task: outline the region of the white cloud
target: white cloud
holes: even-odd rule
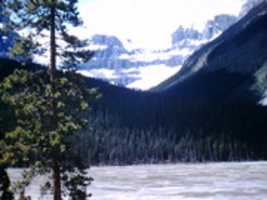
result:
[[[137,47],[155,49],[170,47],[171,40],[170,35],[179,25],[190,26],[194,26],[201,29],[206,21],[216,15],[224,13],[233,14],[237,14],[240,10],[243,0],[163,0],[81,0],[79,8],[83,19],[87,28],[86,34],[90,35],[99,34],[117,35],[122,39],[130,38]]]

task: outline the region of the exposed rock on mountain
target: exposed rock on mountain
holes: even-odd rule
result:
[[[221,15],[215,16],[213,20],[208,21],[203,32],[203,37],[206,39],[212,39],[220,34],[227,29],[232,25],[237,22],[238,18],[236,16],[230,15],[226,15],[225,14]]]
[[[262,96],[266,94],[266,83],[267,43],[267,3],[265,2],[254,8],[243,18],[239,22],[232,26],[221,35],[213,41],[205,45],[188,58],[181,70],[175,75],[158,86],[153,90],[158,91],[176,91],[176,94],[183,96],[189,95],[201,99],[202,97],[206,99],[210,97],[218,99],[223,98],[223,99],[243,96],[245,99],[254,95],[255,94]]]
[[[249,11],[261,3],[267,0],[247,0],[242,7],[240,14],[239,13],[240,17],[241,17],[245,16]]]
[[[105,79],[113,83],[126,86],[147,89],[157,84],[179,70],[181,66],[189,55],[190,55],[202,45],[218,36],[219,34],[237,21],[237,17],[228,15],[218,15],[220,16],[215,16],[213,20],[208,21],[203,31],[201,32],[193,28],[185,28],[181,26],[172,34],[172,46],[168,49],[149,51],[142,49],[127,50],[124,45],[116,36],[96,35],[91,39],[92,47],[97,50],[95,57],[87,63],[81,66],[80,72],[85,75]],[[156,76],[162,76],[160,80],[155,81],[151,81],[147,84],[145,79],[149,80],[153,77],[144,76],[142,72],[148,67],[153,70],[151,74],[157,73]],[[165,70],[159,70],[156,68],[165,68]]]

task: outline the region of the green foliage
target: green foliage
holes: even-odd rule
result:
[[[31,61],[32,55],[35,54],[40,54],[40,51],[38,51],[37,47],[32,41],[30,37],[30,39],[22,37],[18,37],[14,42],[14,43],[11,49],[10,50],[11,55],[10,57],[20,60],[27,61]]]
[[[26,28],[27,38],[32,42],[29,43],[25,40],[18,40],[12,49],[12,53],[16,55],[26,52],[30,54],[43,54],[50,50],[50,54],[49,75],[42,71],[33,73],[22,70],[18,70],[4,80],[1,86],[2,100],[13,109],[16,120],[15,130],[5,133],[5,154],[11,160],[18,161],[14,158],[21,158],[20,162],[30,163],[33,175],[43,173],[52,172],[54,199],[61,200],[62,191],[61,188],[61,179],[63,175],[72,175],[74,179],[81,176],[84,166],[73,153],[72,149],[71,138],[87,125],[87,113],[89,109],[88,104],[89,99],[86,97],[92,97],[93,91],[89,92],[83,87],[83,83],[70,73],[61,74],[58,78],[56,72],[57,62],[57,58],[61,56],[62,66],[72,72],[77,63],[86,61],[92,57],[93,53],[86,49],[87,42],[67,33],[67,27],[72,26],[76,27],[82,24],[77,7],[77,0],[7,0],[5,3],[5,9],[9,14],[9,18],[11,26],[16,31],[24,31]],[[72,188],[68,186],[74,199],[74,192],[85,194],[82,198],[86,198],[86,190],[79,187],[79,186]],[[45,37],[49,37],[50,48],[47,48],[47,44],[38,42]],[[80,183],[87,185],[91,182],[86,179],[80,179]],[[23,180],[27,179],[26,184],[21,185],[27,186],[32,176],[26,176]],[[39,47],[37,51],[31,47]]]
[[[55,9],[55,29],[57,37],[57,43],[60,43],[60,46],[56,46],[57,51],[57,55],[61,60],[61,67],[69,69],[75,69],[77,64],[86,62],[93,56],[93,52],[87,49],[89,44],[87,40],[82,40],[74,35],[68,33],[67,29],[71,26],[76,27],[82,25],[82,21],[79,17],[77,5],[78,0],[27,0],[23,1],[17,0],[8,0],[7,7],[12,11],[12,15],[15,20],[12,21],[14,29],[18,31],[23,30],[26,28],[31,29],[27,37],[34,43],[33,46],[38,46],[39,48],[38,54],[42,54],[46,53],[48,49],[47,44],[39,43],[40,37],[48,37],[47,32],[52,31],[51,24],[51,9]]]
[[[72,200],[79,200],[86,199],[91,196],[91,194],[87,194],[83,191],[86,191],[87,187],[93,180],[92,178],[88,177],[86,177],[86,171],[82,170],[80,170],[77,176],[67,176],[63,178],[64,182],[65,185]]]
[[[87,115],[89,108],[88,104],[96,94],[96,90],[89,90],[84,87],[84,82],[80,80],[77,76],[71,73],[66,73],[55,80],[55,86],[53,87],[46,72],[41,70],[35,73],[24,70],[16,70],[14,73],[4,79],[0,86],[0,92],[2,97],[2,101],[13,109],[16,121],[16,128],[10,131],[5,134],[5,141],[0,143],[5,146],[2,160],[14,163],[18,162],[27,163],[33,171],[33,175],[51,172],[52,165],[55,161],[59,163],[62,174],[66,177],[66,189],[69,189],[72,196],[77,189],[77,194],[86,195],[86,191],[84,187],[89,184],[91,179],[85,178],[83,171],[85,167],[77,154],[73,150],[70,137],[74,137],[79,131],[88,126]],[[32,176],[26,176],[28,181],[20,186],[27,186]],[[79,185],[71,187],[71,182]]]
[[[14,5],[10,7],[12,0],[6,0],[4,1],[0,1],[0,37],[4,38],[8,38],[10,37],[11,42],[10,40],[12,46],[7,49],[6,56],[20,60],[24,61],[28,61],[31,60],[31,56],[35,53],[38,53],[36,46],[32,41],[32,38],[28,38],[24,37],[17,32],[15,32],[15,25],[16,19],[13,18],[14,14],[13,11]]]
[[[10,164],[14,155],[10,152],[7,152],[6,145],[4,138],[5,137],[5,133],[12,129],[11,127],[14,127],[13,120],[13,114],[11,109],[5,104],[0,100],[0,200],[13,200],[14,198],[10,186],[10,182],[9,177],[7,173],[7,168]]]

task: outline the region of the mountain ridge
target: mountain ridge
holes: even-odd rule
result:
[[[161,92],[167,90],[176,90],[181,89],[183,84],[189,79],[193,79],[199,75],[206,74],[206,80],[203,80],[203,84],[218,84],[218,82],[208,82],[208,73],[212,77],[219,71],[228,75],[244,76],[248,81],[244,80],[244,84],[245,84],[255,78],[254,76],[257,71],[263,66],[267,59],[267,39],[265,35],[267,32],[267,3],[265,2],[252,10],[243,18],[237,23],[232,26],[220,36],[198,50],[192,55],[188,59],[180,71],[172,77],[150,91]],[[255,79],[252,84],[248,86],[246,90],[253,88],[253,84],[257,84]],[[238,83],[242,85],[235,85],[236,88],[243,88],[242,83]],[[196,91],[197,85],[196,88],[190,87],[189,90]],[[223,85],[227,88],[227,82]],[[259,96],[263,96],[262,92]],[[249,90],[245,93],[250,93]]]
[[[115,36],[97,35],[93,36],[91,40],[92,46],[99,46],[100,50],[96,50],[95,58],[87,63],[80,66],[80,70],[82,71],[93,72],[89,75],[94,77],[103,78],[117,84],[126,86],[135,85],[134,83],[146,78],[150,80],[150,77],[142,77],[141,70],[145,68],[154,66],[155,69],[150,69],[155,71],[156,67],[161,65],[165,67],[167,70],[172,68],[178,70],[188,56],[201,45],[211,40],[218,35],[228,27],[237,21],[237,17],[230,15],[222,14],[214,17],[214,19],[208,21],[205,28],[202,32],[193,28],[187,28],[180,26],[172,35],[172,46],[166,49],[158,50],[131,49],[127,50],[123,43]],[[104,69],[109,69],[109,74],[105,75]],[[162,71],[159,71],[158,76],[162,75]],[[129,73],[129,68],[132,72]],[[134,72],[134,75],[130,74]]]

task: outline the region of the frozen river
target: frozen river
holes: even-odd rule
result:
[[[89,170],[89,174],[95,179],[91,186],[87,189],[93,194],[91,200],[267,200],[267,162],[252,162],[250,163],[221,163],[199,164],[147,165],[120,167],[94,167]],[[38,199],[39,194],[38,192],[39,184],[43,178],[38,178],[33,185],[29,188],[28,193],[31,193],[33,200]],[[20,175],[19,170],[11,170],[10,172],[15,180]],[[43,199],[51,199],[47,197]]]

